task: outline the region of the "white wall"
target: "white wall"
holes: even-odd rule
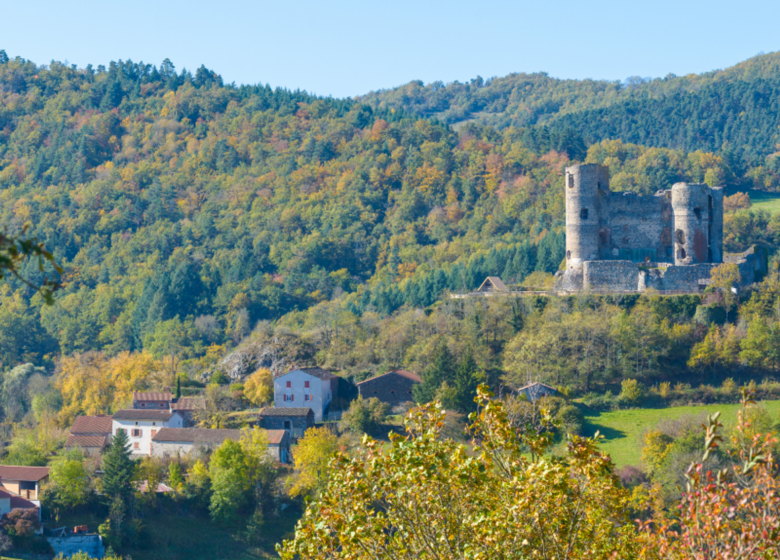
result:
[[[330,380],[324,380],[299,370],[294,370],[274,379],[274,405],[279,408],[308,407],[314,411],[316,423],[322,421],[324,409],[330,402],[332,398]],[[285,400],[285,395],[294,397],[293,400]],[[310,387],[305,389],[305,381],[309,381]],[[291,387],[287,388],[287,381],[291,382]],[[308,394],[310,400],[305,400]]]
[[[112,435],[116,435],[118,429],[126,429],[131,451],[133,455],[140,456],[146,456],[151,454],[152,450],[152,442],[153,432],[155,433],[164,427],[179,428],[183,427],[183,418],[176,412],[169,420],[165,421],[112,419]],[[140,437],[133,436],[133,430],[140,430]]]

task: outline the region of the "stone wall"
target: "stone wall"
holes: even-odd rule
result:
[[[55,537],[47,538],[47,540],[54,550],[55,556],[59,557],[61,554],[64,558],[68,558],[80,552],[84,552],[88,554],[90,558],[103,558],[105,552],[100,535],[94,534],[84,534],[82,535],[71,535],[64,537]]]
[[[402,375],[391,372],[391,373],[361,382],[358,386],[360,395],[365,399],[374,397],[393,406],[406,402],[413,401],[412,391],[417,382]]]
[[[639,270],[637,264],[630,261],[619,261],[611,260],[609,261],[590,261],[583,263],[583,288],[593,290],[638,290]]]
[[[304,436],[306,430],[314,426],[314,419],[312,414],[308,416],[267,416],[260,418],[259,423],[261,427],[267,430],[280,430],[289,429],[292,439],[295,440]],[[285,421],[290,423],[285,425]]]

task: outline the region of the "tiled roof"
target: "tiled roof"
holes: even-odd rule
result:
[[[20,496],[1,487],[0,488],[0,498],[10,498],[10,505],[11,509],[36,509],[39,507],[31,501],[25,499]]]
[[[291,416],[307,416],[312,409],[308,407],[265,407],[258,413],[260,417],[269,416],[281,417],[282,416],[286,417]]]
[[[171,401],[173,396],[171,392],[133,392],[133,401]]]
[[[161,443],[166,442],[207,443],[219,444],[228,439],[236,440],[240,439],[241,431],[236,429],[218,429],[196,428],[161,428],[152,439],[153,442]]]
[[[363,381],[356,384],[359,385],[383,377],[387,375],[396,374],[416,382],[421,383],[422,381],[421,377],[414,373],[404,370],[395,370],[385,374],[374,377]]]
[[[203,409],[205,406],[205,399],[202,397],[182,397],[170,404],[170,410],[194,410]]]
[[[148,480],[144,480],[142,481],[138,481],[134,483],[137,490],[142,493],[146,493],[148,490]],[[161,482],[160,481],[157,485],[156,493],[165,493],[172,492],[173,488]]]
[[[174,412],[162,410],[123,409],[118,411],[113,415],[113,419],[118,420],[139,420],[162,421],[167,421],[173,416]]]
[[[337,376],[330,372],[318,367],[305,367],[303,368],[296,368],[285,373],[275,376],[275,378],[283,377],[283,376],[296,371],[301,371],[308,374],[319,378],[324,380],[328,380],[337,378]]]
[[[8,466],[2,465],[0,468],[0,480],[29,481],[37,482],[49,475],[49,467]]]
[[[101,448],[105,446],[107,438],[105,435],[76,435],[70,434],[66,442],[66,447],[96,447]]]
[[[109,434],[112,430],[112,417],[109,415],[98,415],[96,416],[80,416],[76,417],[70,430],[71,434]]]
[[[267,430],[267,435],[269,444],[274,445],[279,445],[282,441],[286,434],[286,430]]]

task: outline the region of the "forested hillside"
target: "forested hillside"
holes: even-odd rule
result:
[[[209,369],[260,324],[259,333],[269,333],[268,321],[319,334],[305,356],[349,373],[374,371],[412,361],[424,367],[430,348],[409,359],[409,344],[397,353],[348,356],[331,345],[347,340],[358,353],[357,339],[368,341],[396,330],[396,316],[433,305],[445,292],[474,290],[487,274],[498,274],[508,283],[545,286],[564,258],[562,168],[576,161],[598,161],[611,167],[613,188],[647,194],[681,180],[737,185],[741,180],[730,159],[712,152],[647,147],[609,139],[587,146],[578,135],[542,128],[486,126],[474,121],[456,131],[441,120],[423,117],[414,102],[374,109],[358,101],[338,100],[267,87],[225,85],[216,73],[201,66],[194,74],[176,70],[168,59],[159,66],[120,61],[107,67],[78,69],[54,62],[44,67],[0,52],[0,223],[15,232],[26,222],[65,268],[64,286],[49,307],[25,285],[13,281],[2,288],[0,311],[0,361],[5,369],[28,361],[51,369],[60,356],[99,350],[106,356],[143,351],[157,358],[176,353],[193,377]],[[773,251],[777,244],[777,218],[735,206],[727,216],[727,249],[739,251],[756,242]],[[630,94],[616,84],[559,82],[535,75],[546,90],[533,104],[555,95],[580,108],[601,106],[600,92],[613,91],[616,102]],[[494,336],[494,346],[480,364],[500,376],[503,342]],[[713,88],[724,80],[706,75],[685,82]],[[22,275],[35,281],[41,273],[31,265]],[[462,87],[490,90],[494,82]],[[652,83],[635,86],[655,100],[650,94]]]
[[[624,82],[554,79],[545,74],[515,74],[485,81],[481,77],[464,84],[436,82],[428,85],[415,81],[399,88],[367,94],[360,99],[376,108],[403,108],[419,115],[438,118],[450,124],[473,122],[498,127],[530,127],[529,136],[540,137],[543,145],[548,136],[567,138],[562,144],[572,153],[581,145],[608,139],[620,139],[627,142],[693,151],[702,150],[723,154],[740,177],[760,188],[777,188],[780,184],[777,179],[780,164],[774,156],[780,137],[778,130],[778,91],[780,84],[780,53],[758,56],[725,70],[681,77],[670,75],[657,79],[629,78]]]

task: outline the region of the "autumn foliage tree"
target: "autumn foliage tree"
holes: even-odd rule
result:
[[[319,501],[310,503],[293,539],[277,548],[283,559],[420,559],[449,558],[500,559],[571,559],[630,558],[638,552],[636,527],[625,512],[629,496],[615,476],[610,458],[597,450],[597,439],[572,437],[562,458],[545,453],[552,441],[548,435],[531,433],[520,435],[507,420],[502,403],[492,400],[489,392],[482,386],[478,394],[480,410],[473,414],[474,454],[466,446],[441,436],[445,412],[437,402],[413,410],[406,419],[407,436],[392,436],[389,448],[367,437],[353,459],[339,454],[330,470],[330,481]],[[531,455],[524,452],[528,447],[536,451]]]

